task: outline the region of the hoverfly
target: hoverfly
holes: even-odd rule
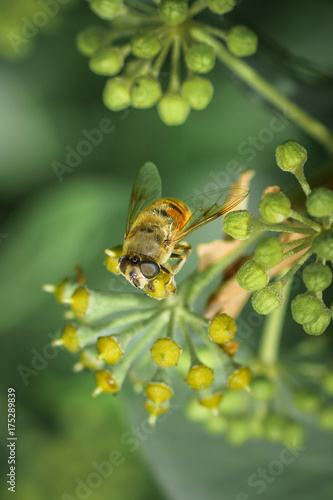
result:
[[[195,230],[229,211],[240,203],[250,193],[246,188],[238,187],[220,189],[196,196],[185,203],[178,199],[161,197],[161,180],[156,166],[149,162],[141,167],[134,183],[129,206],[124,243],[120,251],[105,250],[112,260],[117,260],[117,272],[123,274],[132,285],[140,289],[144,289],[150,296],[154,290],[153,282],[160,273],[168,278],[164,280],[165,292],[162,298],[175,292],[174,275],[178,273],[184,264],[192,249],[190,245],[182,240]],[[174,260],[173,264],[168,262]]]

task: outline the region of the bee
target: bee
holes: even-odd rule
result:
[[[153,295],[156,278],[163,274],[167,279],[163,279],[165,294],[158,298],[163,298],[175,291],[174,275],[178,273],[184,264],[192,249],[190,245],[182,240],[195,230],[229,211],[240,203],[250,193],[246,188],[236,187],[216,190],[196,196],[185,203],[175,198],[162,198],[161,189],[161,180],[156,166],[149,162],[141,167],[134,183],[130,201],[123,247],[118,247],[118,252],[105,250],[112,260],[117,260],[117,269],[132,285],[140,289],[144,289],[149,295]]]

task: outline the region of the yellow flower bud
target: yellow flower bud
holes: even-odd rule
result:
[[[95,376],[97,387],[93,393],[93,397],[97,395],[101,392],[111,393],[115,394],[121,389],[117,381],[111,372],[102,369],[95,372]]]
[[[96,344],[96,348],[100,359],[104,360],[107,364],[115,364],[119,362],[121,358],[123,353],[121,348],[115,337],[111,336],[104,336],[98,338]]]
[[[182,350],[178,344],[170,338],[166,337],[167,338],[161,338],[155,341],[155,342],[151,348],[151,355],[153,360],[158,366],[165,367],[169,367],[177,365]]]
[[[191,368],[187,375],[185,380],[190,387],[195,390],[200,390],[205,389],[213,383],[214,379],[214,371],[210,368],[204,365],[196,365]]]
[[[221,314],[212,319],[209,325],[208,331],[210,339],[218,344],[222,344],[231,340],[232,340],[237,330],[237,326],[234,319],[226,314]]]
[[[173,391],[167,384],[159,382],[151,382],[146,385],[145,393],[146,397],[154,403],[158,405],[164,402],[170,400],[173,395]]]
[[[240,367],[240,368],[233,372],[233,374],[229,377],[228,382],[227,384],[230,389],[235,390],[240,390],[248,388],[251,380],[251,370],[247,367]]]

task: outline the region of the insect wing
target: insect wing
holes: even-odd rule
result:
[[[147,162],[141,167],[135,180],[131,196],[127,221],[126,226],[126,237],[138,214],[147,206],[154,201],[161,198],[161,181],[159,173],[156,166],[152,162]]]
[[[198,195],[190,199],[185,202],[190,209],[192,213],[191,217],[182,231],[173,241],[173,243],[180,241],[193,231],[213,220],[230,211],[245,199],[249,193],[249,189],[241,187],[234,187],[230,188],[222,189],[212,191]]]

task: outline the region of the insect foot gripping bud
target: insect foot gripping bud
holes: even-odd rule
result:
[[[99,358],[109,364],[115,364],[119,362],[122,356],[122,350],[116,338],[111,336],[102,336],[97,339],[96,346],[97,351],[99,355]]]
[[[190,112],[190,107],[186,99],[179,94],[165,94],[158,103],[157,108],[160,117],[163,122],[168,125],[175,126],[183,124],[187,119]]]
[[[255,291],[264,288],[268,284],[269,280],[269,275],[268,271],[254,261],[247,261],[238,272],[236,277],[239,285],[244,289],[250,291]]]
[[[265,315],[269,314],[278,308],[279,308],[283,301],[282,292],[282,285],[277,282],[268,285],[262,289],[257,291],[252,295],[251,300],[252,305],[255,311],[260,314]]]
[[[89,66],[91,70],[95,73],[99,75],[112,76],[118,74],[122,68],[124,63],[123,58],[121,52],[118,48],[114,47],[108,47],[101,49],[93,55],[89,62]]]
[[[252,214],[245,210],[241,210],[237,211],[234,211],[227,214],[224,219],[223,228],[226,233],[236,239],[243,240],[248,239],[251,235],[253,231],[253,218]]]
[[[122,0],[93,0],[90,2],[90,6],[93,12],[95,12],[99,17],[103,19],[110,20],[117,16],[121,11],[123,7]]]
[[[107,370],[99,370],[95,372],[95,377],[97,385],[96,389],[93,393],[93,396],[96,396],[102,392],[111,393],[116,394],[120,390],[120,386],[115,378],[112,373]]]
[[[159,12],[160,16],[165,23],[172,26],[176,26],[183,22],[186,18],[188,13],[188,5],[186,0],[162,0],[159,7]]]
[[[213,383],[214,379],[214,373],[212,369],[204,365],[197,365],[192,367],[189,371],[185,380],[190,387],[195,390],[200,390],[205,389]]]
[[[153,360],[158,366],[165,367],[169,367],[177,365],[181,354],[182,350],[179,345],[170,338],[166,337],[166,338],[157,339],[153,345],[151,349],[151,355]]]
[[[266,222],[275,224],[283,222],[289,215],[291,207],[291,203],[285,194],[281,193],[269,193],[263,197],[259,204],[259,212]]]
[[[325,230],[317,236],[314,242],[313,247],[318,256],[326,260],[333,260],[333,230]]]
[[[282,245],[278,239],[273,237],[266,237],[259,241],[256,246],[254,256],[255,262],[266,269],[270,269],[279,263],[280,263],[283,257],[283,249]]]
[[[108,271],[109,271],[116,274],[120,274],[119,263],[119,258],[121,257],[122,253],[123,246],[122,245],[118,245],[109,250],[106,251],[107,254],[105,260],[105,265]]]
[[[119,77],[115,77],[107,80],[103,93],[103,101],[106,107],[113,111],[118,111],[122,110],[126,108],[131,104],[130,95],[130,83],[127,78]]]
[[[215,13],[221,15],[226,13],[232,10],[236,4],[236,0],[207,0],[207,4],[210,10]]]
[[[226,314],[221,314],[212,319],[210,323],[208,328],[209,338],[216,343],[221,344],[228,342],[232,340],[237,330],[237,327],[234,319]]]
[[[296,142],[291,140],[289,140],[279,145],[276,149],[276,160],[277,164],[281,170],[290,172],[295,174],[297,171],[302,170],[304,165],[307,160],[307,152],[305,148]]]
[[[162,91],[161,87],[159,83],[155,78],[148,76],[142,76],[135,79],[132,84],[130,92],[130,96],[133,107],[140,109],[144,109],[149,108],[155,105],[162,96]]]
[[[307,293],[296,296],[291,303],[291,310],[293,318],[296,322],[302,325],[309,324],[315,322],[319,317],[322,311],[322,304],[319,299],[318,299],[310,293],[306,292]]]
[[[150,29],[140,29],[133,37],[131,40],[131,50],[134,55],[139,58],[146,59],[152,58],[160,52],[161,48],[161,43],[159,38],[156,32]]]
[[[323,334],[326,330],[330,323],[331,319],[331,314],[328,308],[324,309],[320,315],[317,320],[310,324],[304,324],[302,325],[305,332],[310,335],[317,336]]]
[[[183,96],[187,101],[192,108],[196,110],[201,110],[205,109],[210,102],[213,96],[213,85],[208,79],[195,76],[183,82],[181,91]]]
[[[151,382],[147,384],[145,391],[145,396],[149,399],[156,404],[160,404],[165,402],[171,399],[173,395],[173,391],[167,384],[160,382]]]
[[[249,385],[251,381],[251,370],[247,367],[240,367],[232,373],[228,380],[227,385],[229,389],[236,390],[249,389]]]
[[[332,272],[328,266],[320,263],[312,263],[303,269],[303,280],[306,287],[309,291],[314,292],[319,292],[324,290],[329,287],[332,282]]]
[[[189,69],[195,72],[200,73],[206,73],[212,70],[215,64],[215,53],[213,48],[206,44],[202,43],[194,43],[186,52],[185,57],[185,61]]]
[[[252,381],[251,386],[253,399],[257,401],[268,401],[274,396],[276,388],[273,382],[269,379],[265,377],[257,377]]]
[[[256,34],[251,30],[245,26],[238,25],[240,26],[235,26],[228,32],[227,43],[228,49],[235,55],[239,57],[244,57],[249,56],[255,53],[257,49],[258,39]]]
[[[325,217],[331,215],[333,212],[333,191],[327,188],[323,187],[319,187],[314,189],[307,199],[306,204],[307,210],[310,215],[314,217]]]
[[[102,46],[106,44],[109,37],[109,31],[100,26],[90,26],[82,31],[77,35],[76,44],[78,49],[81,54],[85,56],[92,57]]]
[[[174,279],[170,279],[169,275],[161,270],[160,273],[144,287],[145,292],[150,296],[155,299],[159,300],[164,299],[176,293],[176,287]]]

